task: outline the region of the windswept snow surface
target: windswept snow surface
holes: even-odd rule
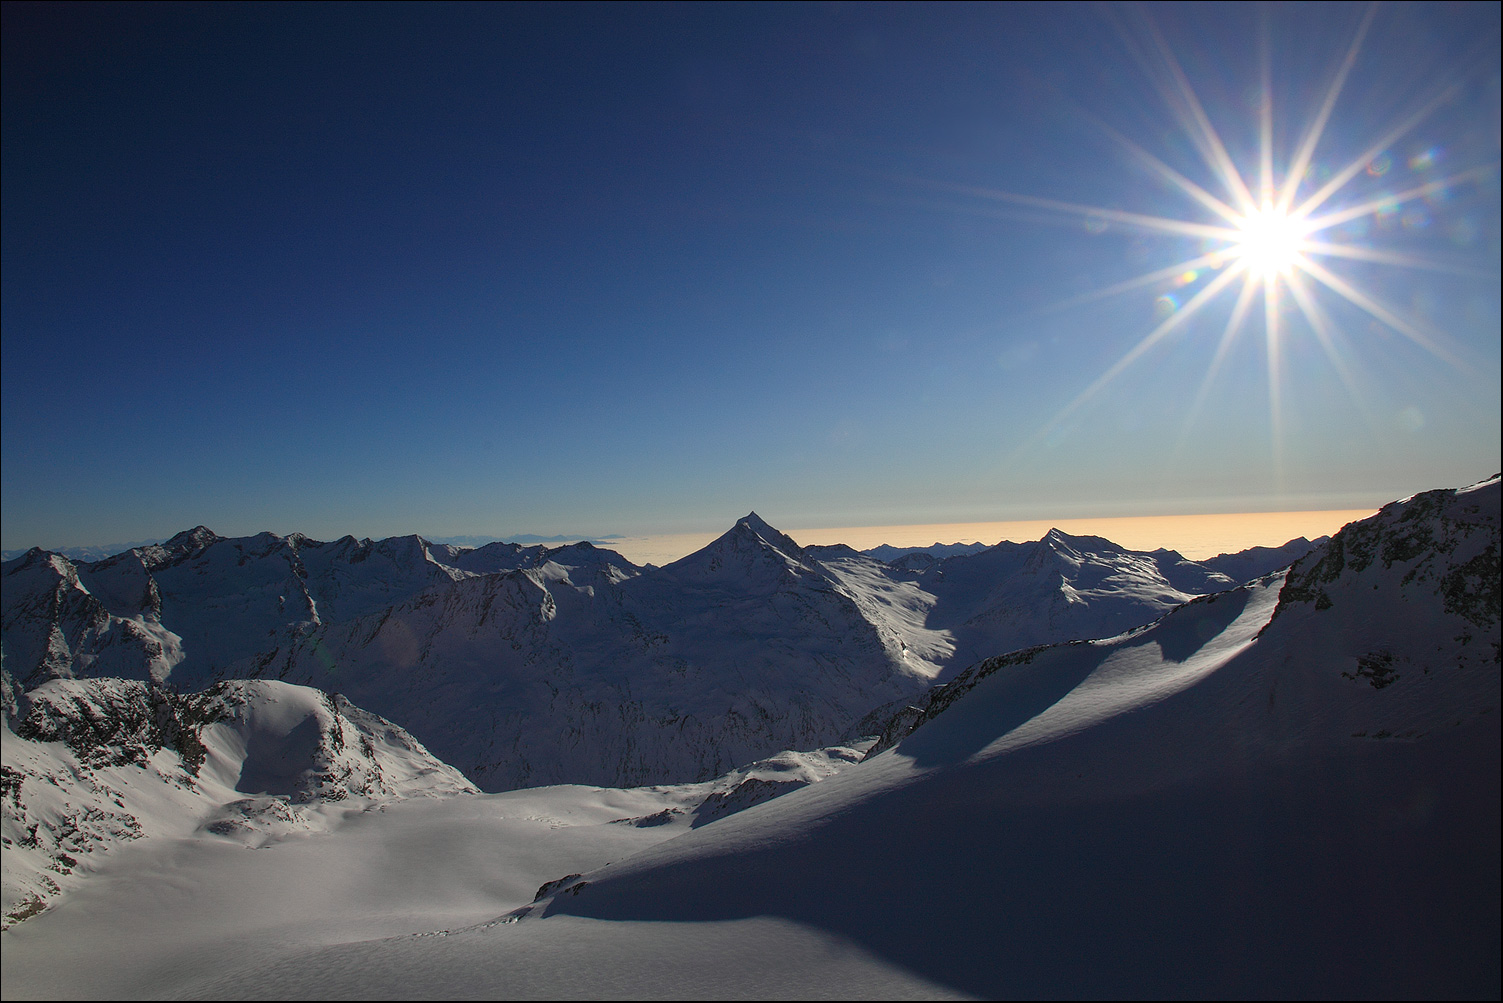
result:
[[[1396,996],[1496,998],[1500,990],[1499,488],[1496,479],[1470,489],[1420,494],[1346,529],[1283,573],[1177,607],[1155,623],[1105,640],[1046,646],[989,659],[918,700],[918,726],[865,762],[834,770],[854,753],[780,757],[782,766],[725,780],[722,793],[807,767],[824,778],[696,827],[686,789],[553,788],[392,807],[362,814],[338,830],[252,850],[209,840],[135,843],[68,902],[5,933],[6,996],[369,998],[373,996],[816,998],[1143,996],[1195,997]],[[553,879],[537,902],[527,894],[540,873]]]

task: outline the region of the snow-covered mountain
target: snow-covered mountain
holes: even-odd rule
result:
[[[916,566],[924,566],[935,561],[954,556],[963,556],[978,553],[988,548],[982,543],[959,543],[945,544],[937,542],[925,547],[900,548],[885,544],[859,551],[864,555],[885,563],[907,566],[910,562]]]
[[[1185,995],[1210,996],[1442,995],[1495,997],[1499,989],[1500,680],[1499,481],[1418,495],[1342,530],[1288,571],[1178,607],[1156,623],[1112,639],[1042,647],[988,660],[927,697],[919,726],[861,766],[645,851],[628,862],[588,874],[515,916],[544,926],[562,916],[701,927],[776,916],[791,930],[824,930],[912,973],[975,996]],[[921,921],[898,921],[922,902]]]
[[[223,682],[201,693],[181,694],[132,679],[53,680],[19,695],[7,675],[3,776],[5,872],[3,914],[7,924],[37,911],[77,879],[74,871],[90,869],[94,855],[145,836],[184,836],[199,832],[257,847],[290,833],[326,829],[332,809],[341,814],[404,798],[476,792],[458,771],[434,758],[403,729],[330,694],[274,681]]]
[[[143,839],[198,840],[259,849],[293,838],[336,832],[350,818],[386,810],[405,800],[479,794],[457,770],[431,756],[408,732],[337,695],[271,680],[222,682],[201,693],[182,694],[133,679],[52,680],[23,695],[7,675],[3,728],[4,878],[0,918],[5,929],[55,906],[122,848]],[[705,782],[641,791],[603,800],[637,812],[609,821],[641,828],[665,827],[661,839],[831,776],[859,761],[871,742],[807,752],[785,751]]]
[[[1288,566],[1312,550],[1328,541],[1330,537],[1320,537],[1312,542],[1301,536],[1279,547],[1255,547],[1235,553],[1225,554],[1199,561],[1200,565],[1227,576],[1238,583],[1247,582]]]
[[[35,549],[4,565],[6,667],[30,686],[46,678],[109,675],[200,685],[223,678],[229,665],[268,649],[279,629],[356,618],[430,589],[476,576],[535,566],[547,560],[548,548],[495,543],[477,549],[431,544],[416,535],[375,541],[346,537],[328,544],[294,534],[225,539],[200,526],[159,545],[139,547],[95,563],[79,563]],[[610,555],[621,568],[633,567],[617,555]]]
[[[1103,540],[1052,533],[1034,544],[1007,544],[914,567],[887,564],[844,547],[803,547],[752,513],[704,549],[666,567],[643,569],[588,543],[552,548],[496,543],[473,549],[430,543],[419,537],[321,543],[296,535],[224,539],[202,528],[89,565],[37,550],[3,566],[5,668],[30,687],[50,678],[124,676],[191,690],[228,678],[273,677],[339,692],[405,726],[488,790],[553,782],[585,782],[619,786],[706,779],[777,750],[833,743],[876,706],[907,697],[990,652],[1073,638],[1106,636],[1156,617],[1194,595],[1232,586],[1231,579],[1166,551],[1134,554]]]
[[[60,548],[53,552],[68,558],[73,561],[99,561],[122,553],[135,547],[144,547],[165,542],[160,539],[151,539],[115,544]],[[0,551],[0,560],[9,561],[24,555],[29,548]]]
[[[1165,549],[1151,553],[1131,552],[1102,538],[1072,536],[1055,529],[1036,542],[1020,544],[1005,542],[976,554],[951,557],[903,576],[935,598],[926,626],[949,634],[962,665],[999,651],[1062,640],[1108,636],[1150,620],[1194,596],[1233,587],[1234,581]]]
[[[558,552],[543,566],[469,580],[352,621],[307,629],[239,671],[338,689],[363,706],[402,720],[440,755],[492,791],[565,781],[623,787],[670,781],[704,780],[781,749],[826,746],[869,707],[926,687],[940,666],[906,654],[899,634],[863,612],[863,599],[753,514],[701,551],[661,569],[639,574],[593,558],[603,552],[584,546]]]
[[[426,802],[396,801],[305,838],[271,841],[258,851],[202,827],[179,839],[141,839],[106,859],[77,896],[5,933],[7,997],[296,995],[302,998],[384,995],[645,996],[671,989],[695,997],[1293,996],[1439,995],[1495,998],[1500,990],[1500,669],[1499,480],[1417,496],[1343,530],[1288,570],[1174,607],[1155,622],[1106,639],[1040,646],[989,658],[923,693],[888,723],[885,747],[780,754],[705,784],[635,788],[555,787]],[[754,575],[772,598],[819,570],[749,524],[726,548],[679,571],[711,593],[737,575]]]
[[[1037,544],[1003,544],[978,554],[951,558],[921,572],[903,571],[840,547],[803,548],[752,513],[704,549],[663,568],[634,574],[571,561],[571,555],[607,554],[584,546],[510,575],[465,581],[349,622],[303,629],[235,674],[266,675],[344,692],[361,705],[400,719],[443,757],[489,790],[568,781],[617,786],[706,779],[777,749],[817,747],[834,741],[874,707],[919,691],[944,673],[997,650],[1068,638],[1105,636],[1152,619],[1182,601],[1233,582],[1170,553],[1133,554],[1106,541],[1052,533]]]

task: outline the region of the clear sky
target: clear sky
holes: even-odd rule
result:
[[[158,538],[202,522],[221,534],[637,534],[716,531],[753,508],[776,526],[845,526],[1371,507],[1418,490],[1473,482],[1499,469],[1499,4],[1099,5],[4,5],[3,18],[3,547]],[[1260,203],[1264,136],[1275,207],[1292,173],[1291,211],[1335,182],[1308,217],[1324,226],[1265,259],[1236,223]],[[1318,142],[1299,154],[1333,92]],[[1156,270],[1158,278],[1088,298]],[[1247,205],[1223,165],[1247,182]]]

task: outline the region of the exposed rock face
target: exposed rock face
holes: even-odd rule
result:
[[[1293,566],[1280,597],[1279,613],[1295,604],[1310,603],[1318,610],[1332,609],[1341,597],[1396,583],[1399,588],[1427,602],[1438,598],[1445,613],[1458,616],[1480,634],[1496,633],[1503,604],[1503,583],[1500,579],[1498,481],[1497,477],[1467,489],[1431,491],[1385,506],[1375,517],[1348,525]],[[1470,644],[1470,631],[1456,638]]]
[[[229,687],[223,684],[206,693],[183,695],[135,680],[93,680],[86,683],[51,683],[19,698],[17,709],[26,708],[14,723],[14,734],[26,741],[63,744],[86,767],[145,766],[155,754],[167,748],[177,753],[187,774],[197,776],[206,754],[200,735],[203,727],[228,716],[224,694]]]

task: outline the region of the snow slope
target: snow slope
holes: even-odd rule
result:
[[[864,747],[781,753],[709,783],[628,790],[560,786],[480,796],[385,800],[359,811],[325,812],[322,827],[287,828],[279,838],[258,843],[220,838],[211,824],[177,836],[140,839],[100,860],[95,873],[48,909],[5,932],[6,998],[107,995],[117,997],[288,995],[273,986],[253,987],[242,968],[268,973],[306,950],[336,950],[394,936],[440,950],[454,931],[490,921],[534,900],[544,888],[688,831],[707,813],[723,819],[750,785],[801,787],[820,782],[859,761]],[[564,995],[622,994],[635,965],[642,996],[675,964],[652,953],[662,947],[649,936],[634,943],[606,942],[594,968],[562,964],[557,945],[542,942],[510,976],[532,986],[520,995]],[[335,966],[321,968],[331,981],[317,996],[369,993],[372,987]],[[491,975],[484,966],[449,975],[468,981],[470,995],[484,995]],[[829,964],[829,943],[803,944],[809,963]],[[745,949],[743,926],[721,936]],[[453,994],[449,989],[411,989],[414,996]],[[386,978],[379,964],[365,967],[367,977]],[[699,962],[686,956],[677,966],[691,970]],[[893,984],[886,976],[872,983],[874,991]]]
[[[1149,627],[1106,641],[1056,646],[996,659],[936,695],[933,715],[899,744],[852,771],[649,850],[623,865],[583,876],[584,888],[538,911],[621,922],[719,922],[768,915],[840,935],[920,975],[975,995],[1355,995],[1496,996],[1499,989],[1499,493],[1497,478],[1468,490],[1419,495],[1347,528],[1289,572],[1185,605]],[[918,924],[898,918],[924,902]]]
[[[4,855],[3,914],[6,924],[42,909],[117,846],[146,837],[183,837],[196,833],[257,847],[293,833],[326,829],[342,815],[403,798],[471,793],[476,789],[455,770],[435,759],[402,729],[327,693],[271,681],[224,682],[200,694],[176,694],[133,679],[53,680],[9,703],[0,736],[4,745]]]
[[[1497,996],[1500,989],[1499,485],[1496,479],[1470,489],[1422,494],[1351,526],[1283,573],[1177,607],[1151,625],[1108,639],[1042,647],[990,659],[920,698],[918,728],[894,727],[895,746],[838,771],[847,752],[744,777],[722,793],[808,765],[832,774],[772,799],[694,826],[683,789],[546,788],[365,812],[343,829],[254,851],[210,840],[137,842],[70,901],[5,933],[6,996],[357,998],[381,996],[815,998],[981,996]],[[526,893],[540,873],[556,880],[536,902]]]

